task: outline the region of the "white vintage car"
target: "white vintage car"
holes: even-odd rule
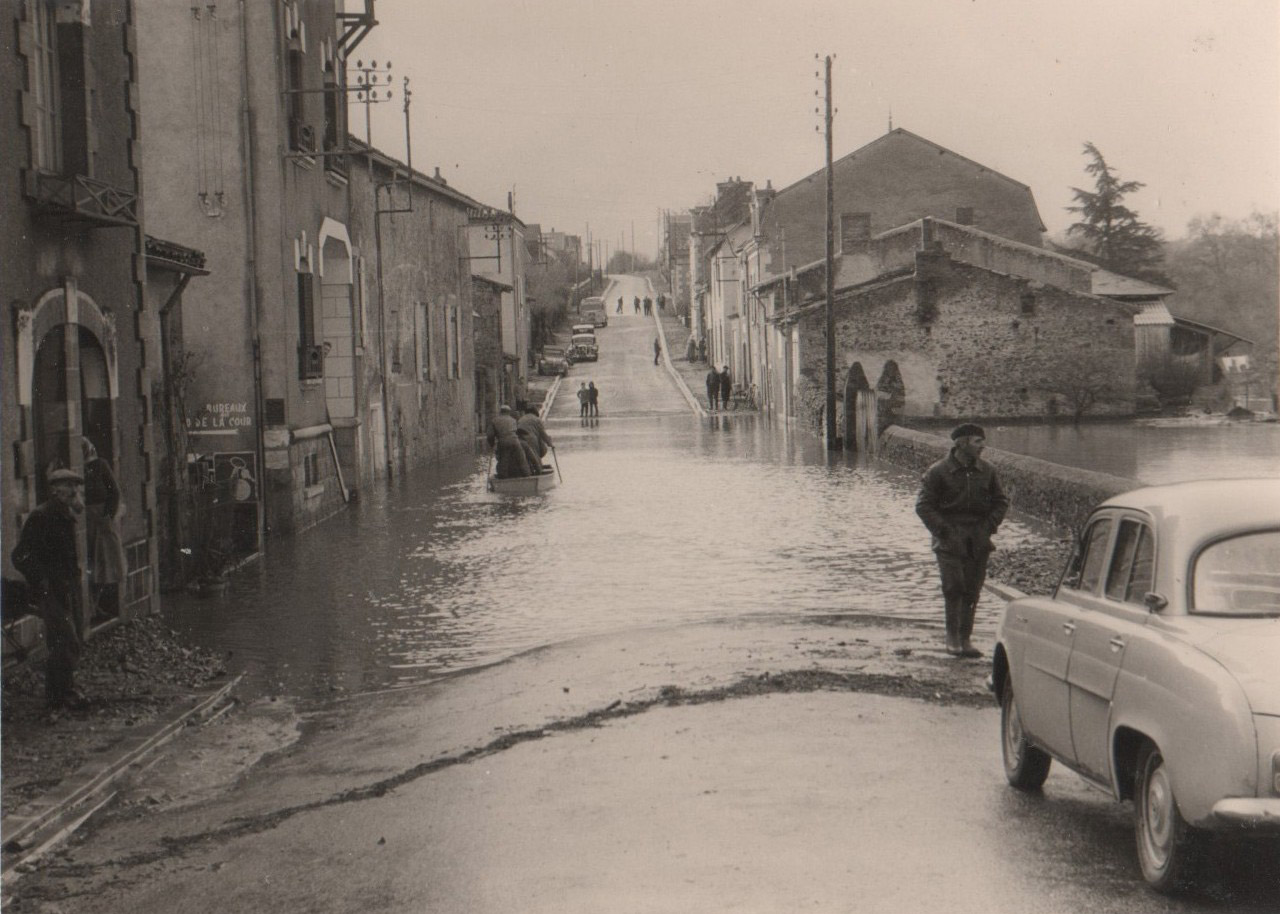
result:
[[[1280,482],[1279,478],[1179,483],[1135,490],[1104,501],[1091,515],[1054,595],[1014,600],[1005,608],[993,657],[992,687],[1001,705],[1004,770],[1010,785],[1027,791],[1041,788],[1054,758],[1121,801],[1134,801],[1137,854],[1144,878],[1159,891],[1172,891],[1191,884],[1206,839],[1223,832],[1266,838],[1280,834]]]

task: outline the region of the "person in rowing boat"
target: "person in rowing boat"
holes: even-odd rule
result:
[[[524,412],[517,421],[517,432],[523,440],[527,449],[532,453],[536,460],[535,466],[541,471],[542,459],[546,454],[552,443],[536,407],[531,404],[525,404]]]
[[[496,479],[530,476],[531,470],[525,449],[518,434],[518,424],[511,407],[503,404],[499,409],[499,414],[492,420],[486,439],[496,456]]]

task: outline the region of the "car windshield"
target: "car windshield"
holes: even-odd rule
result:
[[[1192,612],[1217,615],[1252,616],[1280,616],[1280,529],[1245,534],[1218,541],[1203,549],[1195,560],[1192,578]]]

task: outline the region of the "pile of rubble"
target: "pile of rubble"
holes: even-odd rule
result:
[[[0,801],[6,810],[47,790],[97,752],[106,751],[136,728],[153,720],[207,682],[226,673],[223,658],[202,649],[188,647],[156,616],[133,620],[96,635],[86,643],[76,676],[76,689],[86,699],[82,709],[51,714],[45,707],[43,663],[31,661],[5,674],[0,709],[2,723]]]

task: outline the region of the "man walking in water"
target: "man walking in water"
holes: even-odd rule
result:
[[[577,396],[580,403],[580,417],[586,417],[588,414],[589,394],[585,381],[580,386]]]
[[[711,366],[705,378],[706,389],[709,405],[709,410],[714,411],[717,409],[720,386],[720,375],[713,365]]]
[[[1009,505],[994,468],[979,458],[985,446],[985,432],[980,426],[966,422],[950,432],[954,445],[948,456],[935,463],[925,472],[915,509],[932,535],[932,546],[939,567],[945,610],[947,652],[953,656],[980,657],[982,652],[970,643],[976,609],[984,581],[989,555],[992,550],[991,537],[1002,521]]]

